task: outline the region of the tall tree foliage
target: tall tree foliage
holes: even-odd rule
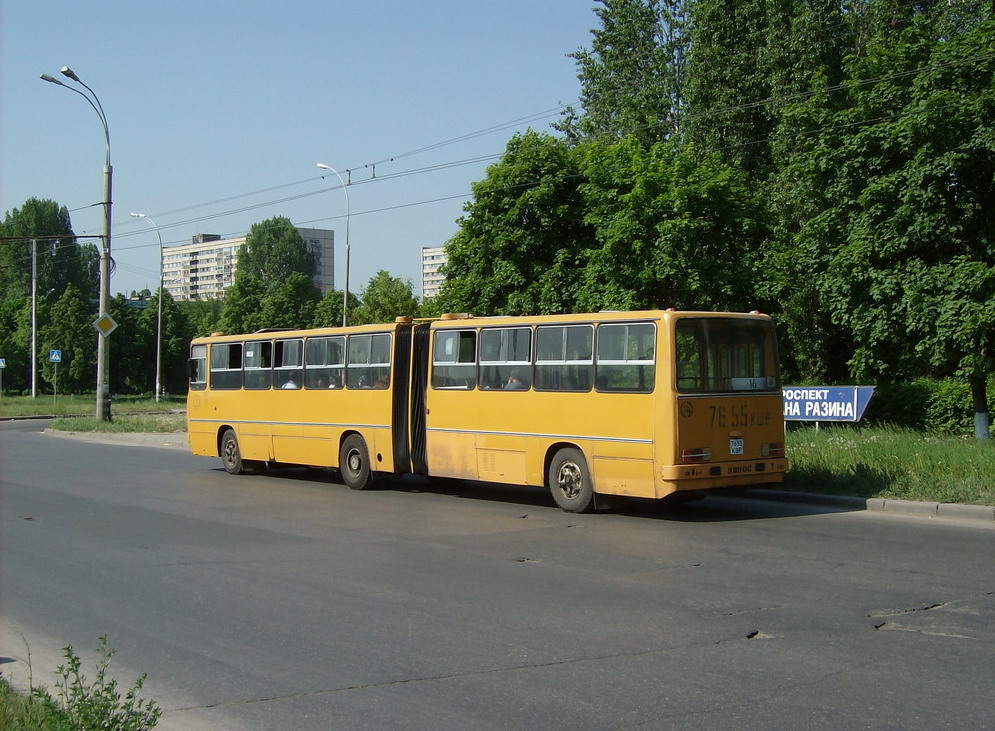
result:
[[[314,309],[321,296],[312,281],[316,266],[313,254],[289,219],[278,216],[253,225],[239,253],[238,264],[233,284],[225,293],[220,322],[222,330],[230,333],[247,332],[269,327],[287,327],[302,328],[308,326],[314,318]]]
[[[658,143],[647,150],[631,138],[618,143],[593,143],[585,149],[585,219],[596,232],[597,246],[588,250],[583,289],[576,305],[585,310],[662,308],[750,310],[757,306],[758,259],[766,232],[761,202],[743,173],[720,162],[716,156],[700,160],[671,143]]]
[[[995,211],[990,203],[995,197],[995,56],[995,22],[990,18],[951,38],[937,32],[951,26],[943,5],[918,15],[896,40],[886,44],[871,43],[867,56],[851,61],[850,107],[839,115],[846,121],[862,123],[824,160],[837,170],[832,184],[839,197],[823,215],[836,215],[845,225],[824,277],[834,319],[853,332],[857,345],[851,365],[856,375],[910,376],[924,371],[965,377],[971,385],[977,411],[986,412],[985,382],[995,368]]]
[[[239,252],[237,274],[252,274],[261,282],[266,290],[279,286],[293,273],[300,273],[310,278],[314,276],[316,266],[313,255],[297,230],[287,217],[278,216],[258,223],[253,224]]]
[[[95,244],[79,244],[73,237],[71,222],[67,209],[50,200],[30,198],[22,206],[6,213],[0,227],[0,234],[4,239],[0,246],[0,299],[27,297],[31,290],[32,239],[36,239],[37,281],[38,290],[43,293],[51,291],[59,298],[69,286],[74,286],[87,296],[95,295],[97,252]]]
[[[40,331],[41,352],[47,352],[53,348],[61,351],[61,361],[57,366],[58,390],[62,393],[71,393],[93,389],[96,366],[96,339],[98,335],[91,325],[96,313],[92,304],[75,286],[70,285],[51,308],[51,315],[46,326]],[[56,366],[43,358],[41,374],[48,383],[55,384]]]
[[[303,328],[313,321],[315,307],[319,300],[319,295],[310,278],[302,272],[293,272],[283,282],[269,290],[263,300],[261,318],[265,327]]]
[[[322,297],[314,309],[312,327],[339,327],[342,323],[343,292],[341,290],[329,289]],[[352,323],[356,322],[356,313],[360,306],[359,297],[351,290],[348,295],[348,315],[347,322]]]
[[[648,144],[675,134],[679,131],[683,92],[683,66],[688,44],[686,29],[686,0],[597,0],[602,6],[595,9],[601,26],[592,31],[592,47],[571,54],[577,63],[584,114],[578,117],[572,109],[558,127],[575,139],[633,136]]]
[[[579,186],[581,179],[573,152],[565,142],[546,134],[530,132],[512,138],[501,161],[489,167],[485,179],[473,185],[474,200],[467,204],[458,233],[447,243],[447,279],[439,296],[441,309],[451,311],[469,310],[479,314],[531,314],[569,311],[575,299],[581,280],[582,247],[593,241],[593,231],[583,221],[583,210]]]
[[[413,293],[413,287],[411,281],[391,276],[387,271],[381,270],[370,279],[361,296],[362,304],[357,313],[357,321],[365,323],[388,323],[400,316],[414,316],[418,310],[418,302]]]

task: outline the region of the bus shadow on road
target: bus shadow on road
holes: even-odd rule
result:
[[[655,500],[614,496],[598,496],[596,514],[618,515],[635,518],[677,522],[717,522],[798,517],[838,512],[852,512],[855,508],[762,499],[756,496],[754,490],[754,495],[749,497],[732,492],[719,492],[702,495],[699,499],[689,500],[679,498]],[[437,495],[518,505],[560,511],[546,488],[508,484],[406,476],[382,482],[382,488],[413,493],[428,493]]]
[[[860,509],[853,507],[792,502],[781,496],[777,499],[762,499],[762,491],[753,490],[748,496],[734,491],[705,493],[690,501],[684,495],[660,500],[598,495],[596,515],[614,515],[660,521],[692,523],[727,522],[779,518],[791,518],[839,512],[852,512]],[[521,506],[527,508],[560,512],[547,488],[457,479],[406,475],[398,477],[383,477],[374,482],[373,491],[417,493]],[[251,474],[286,480],[325,484],[334,489],[347,489],[336,470],[331,469],[273,465]]]

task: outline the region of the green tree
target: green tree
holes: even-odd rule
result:
[[[42,354],[56,348],[61,351],[61,361],[58,365],[58,390],[62,393],[78,393],[93,390],[96,370],[96,347],[98,334],[91,325],[95,317],[95,308],[76,286],[69,285],[57,302],[52,306],[48,324],[40,330],[39,337]],[[46,357],[42,359],[41,374],[47,383],[54,384],[55,367]]]
[[[819,287],[834,323],[850,332],[855,346],[849,366],[855,377],[893,379],[928,374],[961,376],[971,384],[981,435],[987,432],[985,380],[995,366],[995,217],[990,202],[995,194],[995,97],[993,90],[995,22],[981,12],[973,25],[965,19],[962,8],[939,4],[916,12],[897,32],[871,34],[866,55],[848,61],[848,84],[840,111],[833,115],[833,127],[851,130],[847,135],[824,133],[809,155],[810,165],[827,177],[827,203],[800,226],[799,237],[810,240],[823,266]]]
[[[687,62],[686,109],[685,129],[688,141],[706,152],[721,152],[725,160],[742,166],[753,175],[764,178],[770,166],[770,150],[766,142],[774,128],[774,120],[769,107],[761,102],[771,96],[770,78],[764,73],[763,52],[767,29],[766,0],[698,0],[691,6],[690,19],[691,44]]]
[[[250,272],[239,271],[236,275],[233,284],[226,291],[222,304],[219,325],[221,331],[231,334],[251,332],[269,326],[262,317],[262,305],[265,294],[265,286],[259,278]]]
[[[0,298],[0,357],[5,357],[6,365],[3,375],[3,387],[5,391],[17,393],[29,389],[31,385],[30,356],[30,299]]]
[[[583,207],[579,187],[581,179],[573,150],[564,140],[531,131],[511,139],[501,160],[488,168],[485,179],[473,184],[473,200],[467,204],[458,232],[447,244],[446,280],[439,296],[439,306],[445,311],[467,311],[482,315],[501,314],[511,315],[562,312],[572,310],[580,287],[583,249],[594,241],[593,230],[583,222]]]
[[[259,223],[253,224],[239,253],[236,277],[245,274],[249,274],[257,278],[267,291],[283,284],[291,274],[298,273],[304,274],[308,279],[313,278],[316,268],[314,257],[299,233],[288,218],[279,216]]]
[[[223,300],[219,299],[206,300],[182,301],[176,303],[190,327],[190,337],[206,336],[221,329],[220,323]]]
[[[285,281],[269,290],[262,302],[262,319],[265,327],[306,328],[313,321],[315,308],[319,300],[318,292],[308,275],[298,272],[292,272]]]
[[[315,308],[312,323],[312,327],[339,327],[342,323],[342,316],[343,294],[341,290],[332,289],[325,292]],[[355,293],[350,291],[348,297],[348,306],[349,312],[348,323],[356,323],[356,313],[361,305],[360,299]]]
[[[109,313],[119,325],[109,337],[110,364],[109,385],[112,395],[124,393],[132,394],[150,391],[152,383],[148,366],[150,352],[154,352],[154,340],[150,337],[149,332],[141,327],[142,310],[132,307],[123,293],[118,293],[111,298],[108,305]]]
[[[179,307],[167,291],[162,290],[149,298],[147,307],[139,314],[139,327],[142,340],[151,344],[143,358],[144,379],[145,387],[141,389],[154,393],[158,332],[159,307],[158,296],[162,296],[161,371],[160,376],[162,388],[168,393],[180,393],[186,390],[187,377],[186,368],[189,342],[195,335],[193,327],[187,315],[187,311]]]
[[[389,323],[399,316],[415,316],[418,310],[418,300],[413,294],[413,286],[410,281],[391,276],[386,270],[380,270],[369,281],[361,295],[362,304],[356,314],[357,323]]]
[[[594,8],[601,25],[592,31],[592,47],[571,54],[577,63],[584,113],[578,117],[571,108],[559,127],[574,139],[633,136],[649,145],[679,131],[683,89],[683,68],[688,42],[685,26],[688,0],[599,0],[601,7]]]
[[[91,288],[96,278],[93,268],[97,260],[96,247],[92,244],[79,244],[74,237],[67,209],[50,200],[31,198],[20,208],[7,212],[0,226],[0,234],[4,239],[0,246],[0,298],[16,298],[29,296],[31,289],[32,238],[36,240],[37,279],[38,291],[43,293],[53,290],[57,298],[72,284],[87,295],[96,295],[96,290]]]
[[[596,142],[586,149],[585,220],[597,233],[598,246],[589,250],[579,305],[584,310],[674,307],[686,309],[751,310],[759,305],[756,285],[760,247],[766,234],[762,202],[742,172],[719,161],[716,155],[699,160],[670,141],[658,143],[647,150],[631,138],[618,143]]]

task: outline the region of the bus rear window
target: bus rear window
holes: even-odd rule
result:
[[[748,391],[774,391],[780,389],[774,329],[771,322],[758,320],[709,318],[695,319],[687,318],[679,320],[676,326],[677,390],[687,393],[722,393]]]
[[[189,361],[189,386],[191,390],[205,390],[207,383],[207,345],[193,345],[191,348],[191,353]]]

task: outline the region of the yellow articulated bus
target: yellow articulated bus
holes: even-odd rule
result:
[[[593,511],[597,494],[661,499],[676,493],[781,482],[785,471],[783,412],[775,333],[770,317],[757,313],[683,312],[670,310],[545,316],[477,318],[452,314],[433,321],[398,320],[391,324],[209,336],[192,342],[188,410],[188,436],[192,453],[220,457],[227,472],[236,474],[267,462],[337,468],[348,487],[365,490],[377,476],[409,474],[547,487],[560,508],[572,512]]]

